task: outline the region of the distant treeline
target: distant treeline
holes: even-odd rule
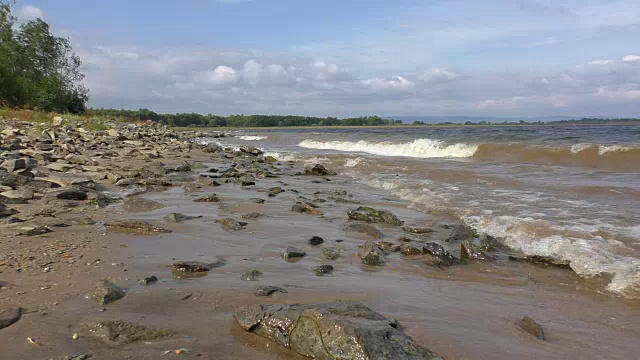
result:
[[[457,125],[472,126],[495,125],[541,125],[564,124],[593,124],[616,123],[640,122],[640,118],[582,118],[580,119],[545,121],[540,121],[530,122],[522,120],[516,122],[512,121],[511,122],[505,121],[501,122],[497,121],[483,121],[475,122],[467,121],[463,123],[446,122],[432,123],[426,123],[422,121],[414,121],[411,125],[422,125],[426,126],[439,125]]]
[[[220,116],[211,114],[205,115],[194,113],[160,114],[147,109],[133,110],[103,109],[88,109],[86,115],[104,118],[116,118],[126,120],[152,120],[169,126],[184,127],[272,127],[315,126],[368,126],[401,125],[402,121],[382,118],[377,116],[369,116],[339,119],[334,117],[328,117],[324,118],[316,117],[285,115],[240,115]]]

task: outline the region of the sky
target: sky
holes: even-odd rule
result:
[[[292,114],[341,117],[365,115],[535,117],[558,115],[640,117],[640,6],[637,0],[507,0],[157,0],[99,1],[77,0],[19,0],[14,10],[22,22],[39,16],[50,24],[55,34],[69,38],[82,61],[86,84],[91,90],[90,106],[134,109],[148,108],[157,112],[191,112],[220,114]]]

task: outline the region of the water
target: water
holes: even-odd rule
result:
[[[226,145],[236,146],[249,144],[262,148],[277,159],[324,163],[333,169],[354,179],[354,186],[366,185],[385,190],[406,201],[407,205],[423,212],[448,214],[458,217],[481,232],[502,238],[506,244],[529,255],[543,255],[571,261],[571,268],[584,278],[606,273],[612,276],[607,290],[634,297],[640,289],[640,125],[625,126],[545,126],[321,129],[300,129],[245,131],[236,132],[237,137],[220,139]]]

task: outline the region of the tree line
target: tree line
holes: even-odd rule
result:
[[[15,2],[0,1],[0,106],[15,107],[51,112],[68,113],[80,113],[85,110],[88,99],[88,90],[81,83],[84,76],[80,71],[81,62],[79,57],[74,54],[68,39],[54,36],[48,24],[41,19],[37,19],[20,23],[12,13]]]
[[[131,110],[107,109],[88,109],[87,114],[95,117],[128,120],[152,120],[169,126],[184,127],[282,127],[305,126],[378,126],[403,124],[400,120],[385,119],[377,116],[367,116],[339,119],[335,117],[318,117],[287,115],[240,115],[221,116],[210,114],[205,115],[194,113],[160,114],[148,109]]]

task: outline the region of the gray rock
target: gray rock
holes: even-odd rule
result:
[[[1,166],[9,172],[14,172],[20,170],[26,169],[26,163],[25,159],[8,159],[3,161]]]
[[[400,226],[404,223],[398,219],[395,215],[390,212],[386,210],[379,210],[369,207],[360,206],[355,210],[348,210],[347,213],[349,219],[353,220],[362,221],[368,223],[382,223],[396,226]]]
[[[308,241],[310,245],[315,246],[321,245],[324,241],[321,237],[317,236],[312,236]]]
[[[225,218],[223,219],[217,219],[216,222],[221,224],[224,229],[228,231],[238,231],[244,229],[247,224],[248,226],[248,223],[244,222],[240,222],[234,219],[230,218]]]
[[[261,213],[256,212],[252,212],[247,214],[242,215],[242,218],[244,219],[255,220],[264,217],[265,215]]]
[[[125,291],[113,283],[107,280],[103,280],[92,292],[87,295],[87,299],[88,298],[92,299],[100,305],[104,305],[112,303],[121,299],[125,296]]]
[[[257,156],[263,154],[263,151],[252,146],[241,146],[240,149],[241,152],[253,155],[253,156]]]
[[[0,218],[8,217],[13,215],[17,213],[17,210],[10,208],[6,207],[4,204],[0,204]]]
[[[450,234],[446,240],[446,242],[451,242],[467,240],[472,240],[477,235],[474,229],[466,225],[455,225],[452,230]]]
[[[17,190],[11,190],[0,193],[0,202],[6,204],[26,204],[28,201],[33,199],[34,195],[33,190],[27,189],[19,189]]]
[[[74,154],[70,154],[65,157],[65,160],[72,164],[83,165],[95,166],[99,164],[87,156]]]
[[[158,279],[156,276],[152,275],[153,276],[146,277],[140,280],[139,281],[140,284],[145,285],[151,285],[157,283]]]
[[[409,256],[420,255],[422,254],[422,250],[408,244],[402,244],[400,248],[400,252],[402,255]]]
[[[273,187],[269,189],[268,196],[270,197],[274,197],[281,193],[285,191],[285,190],[280,187]]]
[[[130,186],[138,184],[138,180],[137,180],[133,178],[121,178],[115,182],[115,185],[123,187]]]
[[[38,225],[34,225],[36,226],[28,226],[19,228],[20,232],[15,235],[18,236],[37,236],[46,234],[51,232],[53,231],[46,226]]]
[[[110,194],[103,192],[98,192],[96,195],[96,203],[99,208],[103,208],[108,206],[114,203],[121,201],[123,199],[119,196],[114,194]]]
[[[66,355],[60,359],[64,360],[87,360],[91,358],[93,356],[89,354],[80,354],[78,355]]]
[[[476,246],[468,240],[461,241],[461,258],[465,259],[474,260],[478,260],[482,261],[491,260],[492,258],[491,256],[483,252],[480,248]]]
[[[292,210],[293,212],[304,213],[312,215],[323,215],[322,211],[319,210],[317,205],[314,204],[309,202],[304,201],[300,201],[298,202],[292,206]]]
[[[147,212],[157,210],[165,207],[164,205],[156,201],[151,200],[138,196],[133,196],[131,197],[127,197],[124,202],[124,207],[127,211],[134,212]]]
[[[157,328],[139,325],[127,321],[119,320],[114,321],[106,321],[83,324],[83,327],[88,331],[90,335],[101,340],[110,345],[115,346],[120,346],[140,341],[150,341],[171,336],[176,333],[168,330]]]
[[[379,247],[378,248],[385,252],[389,253],[392,252],[396,252],[400,251],[400,245],[395,244],[385,241],[380,241],[375,244]]]
[[[274,286],[258,286],[254,292],[254,295],[257,296],[264,297],[269,296],[276,292],[285,293],[288,291],[280,287]]]
[[[508,256],[509,260],[514,261],[528,262],[539,265],[556,267],[566,269],[571,269],[569,260],[562,260],[543,256],[534,255],[530,256]]]
[[[403,230],[406,232],[414,234],[425,234],[430,233],[434,231],[431,227],[403,227]]]
[[[431,242],[427,243],[423,246],[423,251],[425,254],[425,262],[431,265],[442,266],[450,266],[459,263],[459,260],[446,250],[445,251],[444,247],[436,243]]]
[[[262,277],[263,274],[264,273],[258,270],[252,270],[242,274],[241,279],[245,281],[258,281],[260,277]]]
[[[358,255],[361,259],[364,264],[372,266],[383,266],[386,262],[386,258],[382,251],[371,241],[367,241],[359,252]]]
[[[321,276],[329,274],[333,272],[334,268],[332,265],[319,265],[321,266],[313,267],[312,270],[317,274],[315,275]]]
[[[305,256],[306,254],[303,250],[293,247],[287,247],[287,248],[282,256],[286,259],[290,259],[301,258]]]
[[[5,225],[19,223],[24,222],[24,220],[12,215],[7,217],[0,216],[0,224]],[[0,213],[1,215],[1,210]]]
[[[327,170],[325,167],[319,164],[315,164],[314,166],[310,168],[306,168],[304,172],[304,175],[311,176],[327,176],[336,175],[336,173],[332,171]]]
[[[341,253],[342,253],[342,249],[337,247],[326,247],[324,248],[323,249],[323,255],[325,259],[330,260],[334,260],[340,257]]]
[[[162,219],[166,219],[165,220],[177,223],[183,223],[181,222],[197,219],[202,218],[202,216],[191,216],[180,213],[175,213],[175,212],[167,215]]]
[[[210,194],[202,196],[201,196],[193,200],[195,202],[207,202],[211,203],[218,202],[220,201],[219,197],[215,194]]]
[[[366,234],[374,238],[378,239],[382,238],[382,233],[374,226],[370,224],[362,223],[351,223],[347,225],[346,230],[349,231],[357,232]]]
[[[303,356],[322,360],[345,359],[380,360],[386,359],[401,360],[434,360],[442,358],[429,350],[418,346],[397,324],[361,304],[353,302],[332,302],[316,304],[290,304],[247,305],[239,307],[234,313],[234,318],[243,330],[266,338]]]
[[[107,223],[106,225],[108,229],[121,232],[132,233],[144,235],[148,235],[162,233],[170,233],[171,230],[162,228],[140,220],[115,220]]]
[[[538,323],[531,318],[526,316],[516,322],[516,325],[523,330],[541,340],[545,340],[544,330]]]
[[[0,309],[0,329],[3,329],[15,323],[21,319],[22,309],[19,307],[12,307],[10,308]]]
[[[265,202],[265,200],[260,198],[251,198],[248,200],[254,203],[260,204],[264,204]]]
[[[173,263],[172,266],[175,271],[178,271],[188,273],[207,272],[215,268],[221,267],[227,264],[224,259],[218,258],[216,261],[208,263],[197,261],[178,261]]]

